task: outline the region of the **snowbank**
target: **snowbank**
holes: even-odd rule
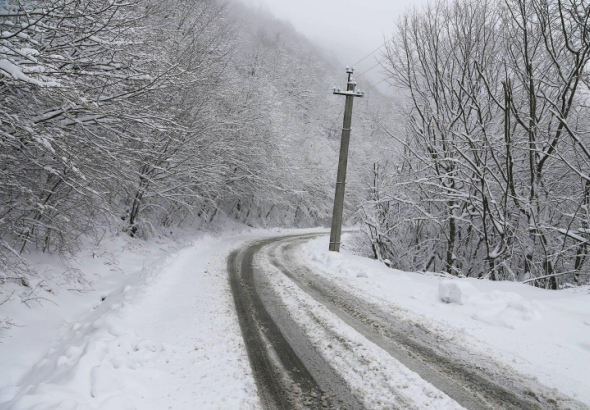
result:
[[[452,280],[442,280],[439,282],[438,289],[439,296],[442,302],[463,305],[469,304],[479,309],[472,316],[472,318],[494,326],[503,327],[514,329],[522,322],[542,320],[542,316],[538,304],[527,300],[517,293],[494,290],[483,293],[469,282],[457,278]]]
[[[310,242],[301,249],[301,259],[307,261],[314,271],[358,296],[395,309],[401,307],[407,317],[437,331],[467,348],[500,361],[522,373],[534,376],[542,383],[590,405],[590,379],[588,371],[590,367],[590,288],[565,289],[558,291],[545,290],[513,282],[497,282],[467,278],[450,279],[445,275],[403,272],[389,268],[377,261],[349,254],[328,252],[328,238],[324,237]]]
[[[34,304],[30,310],[14,300],[0,307],[2,313],[21,326],[3,332],[0,342],[0,409],[65,409],[146,410],[202,408],[213,409],[259,409],[258,396],[238,324],[233,311],[233,301],[227,279],[225,258],[231,249],[248,239],[247,235],[240,238],[202,238],[179,251],[173,241],[143,243],[147,248],[126,248],[127,242],[120,240],[101,248],[99,252],[83,251],[79,258],[80,268],[102,275],[95,282],[96,290],[85,292],[68,292],[66,288],[55,286],[42,307]],[[111,252],[122,246],[115,258]]]
[[[439,295],[442,301],[446,303],[454,303],[462,305],[468,301],[470,297],[476,295],[479,293],[475,287],[469,283],[455,280],[444,280],[439,283],[438,290]]]

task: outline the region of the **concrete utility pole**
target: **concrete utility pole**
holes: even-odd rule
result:
[[[348,153],[351,128],[351,123],[354,97],[363,97],[364,92],[358,91],[355,92],[356,82],[351,78],[355,67],[346,67],[346,71],[348,75],[347,91],[343,92],[337,87],[333,87],[333,93],[346,96],[342,134],[336,186],[331,229],[329,249],[331,251],[339,252],[340,248],[343,210],[347,167]]]

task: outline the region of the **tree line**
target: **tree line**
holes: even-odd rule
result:
[[[420,10],[408,13],[399,22],[393,41],[388,44],[383,56],[383,64],[391,84],[404,90],[397,107],[407,118],[398,128],[383,127],[398,144],[400,154],[393,160],[374,164],[371,188],[358,214],[375,258],[390,260],[395,267],[406,270],[435,270],[461,276],[528,282],[538,286],[556,289],[565,284],[582,284],[588,281],[588,246],[590,239],[590,131],[588,97],[589,80],[587,67],[590,56],[590,8],[587,2],[576,0],[457,0],[452,2],[437,1]]]
[[[26,262],[29,252],[57,253],[67,258],[76,254],[82,238],[124,234],[144,239],[174,226],[213,223],[222,215],[250,225],[306,226],[325,223],[330,214],[341,123],[341,101],[331,96],[328,88],[346,78],[340,68],[332,65],[324,54],[287,24],[241,4],[207,0],[6,0],[0,7],[0,283],[23,281],[34,273]],[[385,100],[378,96],[358,106],[358,136],[366,142],[353,146],[359,160],[352,163],[351,191],[367,182],[370,144],[384,134],[370,122],[374,106],[383,106]]]

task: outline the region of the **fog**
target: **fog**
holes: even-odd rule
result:
[[[350,64],[355,64],[392,37],[397,19],[407,10],[425,3],[425,0],[402,0],[398,1],[388,0],[365,0],[361,2],[348,0],[251,0],[246,2],[265,8],[277,17],[291,22],[297,30],[314,42],[332,52],[343,67]],[[362,76],[365,84],[359,78],[359,88],[366,88],[380,81],[383,77],[380,66],[373,67],[376,63],[377,52],[355,65],[357,75],[371,69],[367,74]]]

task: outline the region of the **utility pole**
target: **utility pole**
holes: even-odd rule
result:
[[[346,177],[349,145],[351,129],[351,123],[354,97],[363,97],[364,92],[359,91],[355,91],[356,83],[352,78],[354,67],[346,67],[346,71],[348,75],[347,90],[343,92],[337,87],[333,87],[333,93],[346,96],[342,134],[339,159],[334,203],[329,248],[330,251],[339,252],[340,248],[343,211],[344,207],[344,200]]]

